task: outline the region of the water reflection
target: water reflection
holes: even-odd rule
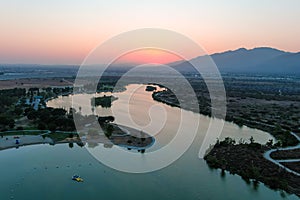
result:
[[[52,107],[69,109],[73,106],[76,110],[80,110],[82,115],[92,115],[93,113],[98,116],[115,116],[115,124],[131,127],[137,130],[142,130],[155,137],[156,144],[149,148],[149,151],[154,151],[168,144],[174,137],[180,128],[179,125],[181,120],[180,116],[183,116],[188,119],[186,124],[182,124],[181,130],[186,130],[188,136],[188,130],[193,124],[189,122],[199,121],[198,135],[203,138],[207,130],[210,119],[209,117],[183,110],[179,108],[173,107],[154,101],[151,96],[152,92],[146,91],[147,87],[146,85],[131,84],[127,86],[125,91],[117,93],[109,93],[86,94],[76,94],[76,100],[74,103],[74,95],[59,97],[48,102],[47,106]],[[249,139],[252,135],[256,142],[265,143],[274,137],[262,131],[245,127],[239,127],[234,124],[226,122],[220,138],[219,139],[221,140],[228,136],[234,138],[236,141]],[[114,95],[118,99],[113,102],[111,108],[104,108],[100,106],[94,107],[92,111],[91,102],[92,97],[102,97],[105,95],[109,96]],[[218,119],[214,119],[214,123],[218,124]],[[167,121],[162,121],[163,117]]]

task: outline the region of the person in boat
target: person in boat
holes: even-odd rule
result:
[[[80,176],[76,175],[74,175],[73,177],[72,175],[72,180],[79,182],[83,182],[83,180]]]

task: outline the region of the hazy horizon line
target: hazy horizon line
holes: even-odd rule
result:
[[[257,49],[261,49],[265,48],[268,49],[272,49],[280,51],[282,51],[285,53],[294,53],[292,54],[300,53],[300,50],[295,52],[281,49],[279,48],[268,46],[259,46],[251,48],[241,47],[240,47],[233,49],[229,49],[218,52],[210,53],[212,54],[207,54],[199,55],[195,57],[190,59],[190,60],[203,56],[212,56],[218,54],[222,54],[224,53],[237,51],[243,49],[249,51]],[[0,65],[28,65],[32,66],[36,65],[41,66],[65,66],[72,67],[70,66],[76,67],[80,67],[82,63],[70,64],[62,64],[56,63],[58,64],[42,63],[0,63]],[[121,63],[115,63],[118,65],[133,65],[142,64],[144,63],[130,62],[123,62]],[[183,60],[176,60],[176,61],[165,63],[164,64],[170,64],[182,61],[185,61]],[[92,64],[89,66],[100,65],[107,65],[104,63],[100,63],[96,64]],[[162,64],[164,63],[160,63]]]

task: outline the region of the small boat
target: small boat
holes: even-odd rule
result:
[[[72,180],[79,182],[83,182],[83,180],[80,176],[76,175],[74,175],[73,177],[72,175]]]

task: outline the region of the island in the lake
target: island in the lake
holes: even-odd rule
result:
[[[80,133],[81,138],[86,138],[84,142],[88,143],[89,147],[93,147],[98,146],[99,143],[103,143],[105,147],[111,147],[115,145],[126,148],[128,150],[136,150],[141,153],[145,153],[147,148],[151,147],[155,143],[155,138],[146,133],[140,130],[135,129],[130,127],[113,123],[115,117],[111,116],[102,116],[97,118],[101,128],[97,128],[97,126],[93,127],[89,127],[87,131],[82,131],[85,133]]]
[[[105,96],[99,97],[93,97],[91,100],[91,105],[94,106],[100,106],[104,108],[108,108],[112,106],[112,102],[118,99],[118,98],[111,95],[109,96],[103,95]]]

